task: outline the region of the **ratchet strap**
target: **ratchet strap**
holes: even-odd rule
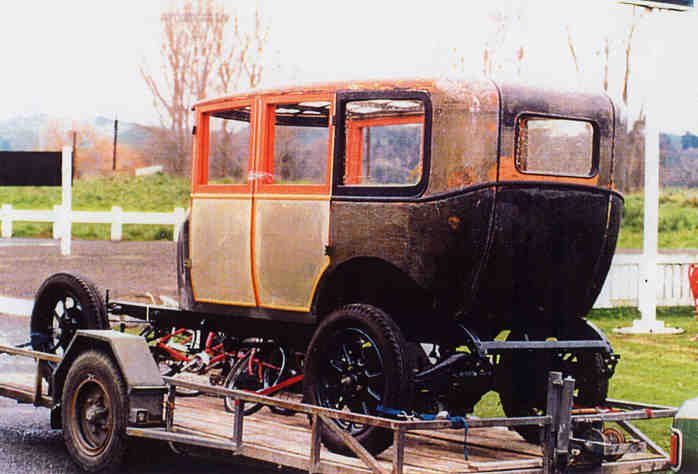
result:
[[[452,429],[464,429],[464,459],[468,460],[467,440],[468,426],[466,417],[462,416],[445,416],[445,417],[434,414],[424,413],[414,413],[408,414],[406,411],[389,408],[378,405],[376,411],[392,417],[401,418],[407,420],[416,420],[431,421],[443,419],[450,420]]]

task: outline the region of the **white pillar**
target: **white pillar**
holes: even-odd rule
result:
[[[53,210],[55,217],[52,226],[52,239],[61,239],[61,205],[54,205]]]
[[[12,208],[11,204],[2,204],[2,215],[1,234],[3,238],[12,238],[13,229]]]
[[[640,266],[640,279],[638,288],[640,320],[634,320],[632,327],[616,329],[622,333],[669,333],[673,334],[684,331],[680,329],[664,327],[664,322],[656,319],[656,306],[658,287],[657,277],[658,269],[658,229],[659,185],[659,156],[660,152],[659,139],[660,132],[655,113],[656,92],[661,90],[659,76],[655,75],[652,79],[646,99],[645,110],[645,156],[643,252],[642,264]],[[650,46],[651,61],[655,74],[659,69],[660,47],[661,41],[654,41]],[[656,16],[657,10],[652,10],[649,21],[659,20]]]
[[[123,238],[123,209],[118,206],[113,206],[111,211],[112,213],[111,220],[112,218],[111,231],[111,241],[121,241]]]
[[[173,233],[173,241],[177,242],[179,236],[179,232],[182,224],[186,218],[186,212],[184,208],[178,207],[174,209],[174,219],[175,221]]]
[[[62,200],[61,240],[61,255],[67,256],[71,254],[72,212],[72,148],[68,146],[62,148]]]

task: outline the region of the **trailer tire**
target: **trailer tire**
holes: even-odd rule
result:
[[[61,401],[61,414],[65,444],[73,460],[84,470],[89,472],[114,470],[121,464],[127,443],[126,431],[128,410],[127,387],[119,369],[111,357],[103,352],[96,350],[90,350],[78,356],[72,364],[67,374]]]
[[[388,315],[378,308],[364,304],[351,304],[334,311],[318,327],[310,342],[305,359],[304,400],[308,403],[330,408],[377,416],[385,416],[377,410],[379,404],[385,408],[401,410],[408,408],[410,399],[409,387],[410,369],[407,354],[407,344],[399,327]],[[388,429],[336,420],[338,426],[349,433],[372,454],[377,454],[388,448],[393,442],[393,432]],[[330,451],[347,455],[355,455],[337,434],[323,424],[322,431],[322,442]]]
[[[77,329],[109,329],[105,304],[96,286],[88,279],[80,276],[67,273],[57,273],[45,280],[37,292],[31,318],[30,326],[32,346],[34,350],[52,353],[59,353],[66,350]]]

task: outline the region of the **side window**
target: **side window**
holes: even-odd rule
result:
[[[596,155],[598,136],[591,122],[580,120],[532,116],[525,115],[518,118],[516,132],[516,165],[520,172],[527,173],[582,177],[591,177],[596,173],[597,161]]]
[[[341,102],[339,114],[341,122],[338,133],[338,140],[343,148],[339,152],[339,169],[337,169],[340,193],[350,194],[407,195],[416,194],[425,180],[424,172],[427,129],[429,124],[428,101],[420,97],[426,94],[416,94],[412,97],[391,97],[363,98],[359,95],[349,97]]]
[[[247,184],[250,158],[250,106],[246,106],[238,108],[204,114],[208,119],[208,179],[206,184],[215,185],[238,184]]]
[[[266,163],[267,172],[272,174],[265,179],[265,183],[287,185],[326,185],[328,179],[329,131],[330,101],[309,101],[303,102],[268,105],[269,116],[273,118],[270,128],[269,145],[273,150],[268,149],[267,160],[273,159],[273,163]]]

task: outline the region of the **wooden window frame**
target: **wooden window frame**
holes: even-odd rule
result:
[[[196,134],[194,142],[192,190],[194,194],[250,194],[253,189],[253,184],[249,177],[255,168],[255,155],[257,119],[256,120],[257,110],[256,101],[249,99],[244,100],[234,100],[221,103],[200,106],[196,106]],[[210,135],[210,117],[212,113],[250,106],[249,139],[249,155],[247,175],[248,179],[246,184],[208,184],[208,164]]]
[[[319,94],[288,95],[263,98],[260,103],[260,135],[261,151],[255,171],[258,177],[255,181],[255,193],[262,194],[284,194],[301,195],[305,194],[320,195],[329,195],[331,188],[332,161],[334,141],[334,110],[335,102],[333,93]],[[330,102],[330,114],[328,128],[328,143],[325,175],[323,184],[276,184],[270,181],[273,180],[275,123],[273,111],[278,104],[286,104],[315,101]]]
[[[363,186],[358,180],[363,172],[363,167],[364,129],[368,127],[381,126],[422,124],[422,132],[421,143],[424,144],[424,116],[423,116],[393,117],[385,117],[369,119],[361,119],[346,121],[345,126],[347,138],[345,144],[346,151],[344,185],[351,186]],[[420,150],[420,161],[419,166],[423,165],[423,155],[424,151],[422,146]]]

